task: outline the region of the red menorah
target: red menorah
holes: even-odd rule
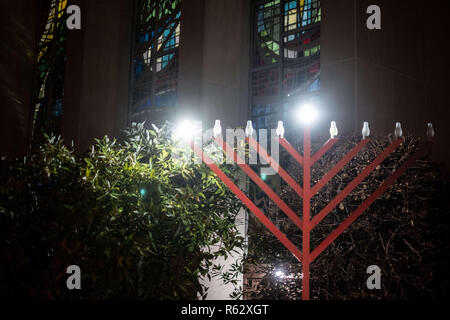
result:
[[[432,138],[424,144],[397,169],[355,210],[318,246],[312,251],[310,247],[310,232],[373,171],[404,141],[399,136],[381,153],[352,181],[332,200],[318,213],[311,218],[310,205],[311,198],[316,194],[335,176],[369,143],[369,139],[365,137],[315,185],[311,187],[311,167],[331,149],[339,140],[332,137],[313,155],[311,155],[311,135],[309,126],[305,124],[304,135],[304,155],[300,155],[292,145],[281,135],[278,139],[279,144],[303,167],[303,188],[298,184],[267,152],[250,134],[246,141],[279,175],[298,195],[303,201],[302,219],[297,215],[239,156],[237,152],[232,148],[218,135],[214,139],[217,144],[225,150],[226,154],[243,170],[292,221],[303,232],[301,252],[242,191],[195,143],[191,142],[191,148],[202,160],[246,206],[281,242],[300,262],[302,266],[302,300],[309,300],[310,294],[309,284],[310,280],[310,264],[337,238],[378,198],[417,160],[429,152],[432,146]]]

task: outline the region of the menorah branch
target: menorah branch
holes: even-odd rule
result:
[[[323,210],[312,219],[311,224],[311,228],[314,228],[321,221],[343,200],[373,171],[379,165],[404,141],[398,138],[390,144],[384,151],[357,176],[354,180],[350,182],[348,186],[333,199]]]
[[[331,138],[313,155],[311,159],[311,163],[312,165],[314,164],[320,159],[324,156],[324,154],[328,152],[339,140],[335,138]]]
[[[303,160],[304,162],[303,156],[298,153],[295,149],[287,140],[283,138],[279,138],[279,144],[296,160],[302,167],[303,165]]]
[[[271,231],[280,242],[301,262],[303,260],[303,256],[300,250],[277,228],[254,203],[250,200],[230,178],[205,154],[203,152],[195,143],[191,143],[191,148],[194,152],[224,183],[244,204],[260,221],[265,227]]]
[[[311,254],[311,259],[314,260],[338,237],[375,201],[391,186],[395,183],[398,178],[417,160],[424,156],[431,148],[432,144],[433,143],[429,142],[424,145],[412,156],[402,165],[390,176],[383,182],[381,186],[358,207],[348,218],[325,239]]]
[[[289,207],[258,175],[246,164],[244,160],[240,158],[236,151],[229,146],[222,138],[216,136],[215,140],[218,145],[226,152],[229,157],[233,159],[233,160],[261,189],[263,191],[268,195],[271,200],[275,202],[278,206],[294,223],[298,227],[302,230],[302,222],[301,218],[296,215]]]
[[[369,141],[368,139],[363,139],[365,140],[360,141],[349,153],[324,176],[312,189],[311,193],[314,195],[318,192],[346,165],[367,145]]]
[[[273,170],[275,170],[286,183],[301,197],[303,197],[303,190],[300,185],[296,183],[294,179],[268,154],[266,150],[256,141],[250,137],[245,139],[252,148],[258,152],[258,153],[266,162],[270,164]]]
[[[310,265],[311,261],[310,254],[310,234],[311,228],[310,224],[311,190],[310,191],[311,183],[311,132],[309,126],[305,125],[304,132],[304,150],[303,181],[303,188],[304,192],[303,203],[303,224],[302,249],[304,261],[302,264],[302,300],[310,300],[310,292],[309,288],[310,284]]]

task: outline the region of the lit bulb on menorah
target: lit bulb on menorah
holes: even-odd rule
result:
[[[333,139],[338,135],[338,130],[336,124],[336,122],[334,121],[331,122],[330,133],[330,138]]]
[[[278,137],[283,138],[284,138],[284,135],[285,131],[283,121],[279,121],[278,124],[276,131]]]
[[[394,132],[394,135],[396,139],[400,139],[403,135],[403,132],[401,127],[401,123],[399,122],[397,122],[396,125]]]
[[[216,120],[215,123],[215,125],[213,129],[214,138],[218,137],[219,136],[222,134],[222,129],[220,120]]]
[[[245,132],[246,137],[251,137],[253,135],[254,131],[252,124],[252,121],[247,121],[247,125],[245,131]]]
[[[433,139],[435,134],[432,123],[428,123],[427,126],[427,132],[426,132],[428,140],[432,140]]]
[[[370,131],[369,124],[368,122],[364,122],[362,131],[362,135],[363,139],[366,139],[370,137]]]

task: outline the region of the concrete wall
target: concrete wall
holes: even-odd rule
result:
[[[182,117],[188,115],[192,118],[204,121],[205,125],[213,126],[216,119],[220,119],[224,128],[228,126],[235,127],[244,125],[248,115],[248,80],[250,33],[250,0],[185,0],[183,5],[180,53],[180,66],[178,100],[178,115]]]
[[[204,55],[202,85],[202,111],[212,126],[215,119],[221,119],[224,127],[228,126],[232,127],[245,126],[248,114],[249,90],[248,86],[249,68],[251,7],[248,0],[208,0],[206,4]]]
[[[425,137],[426,122],[433,122],[437,136],[434,151],[434,160],[450,164],[449,153],[444,137],[450,133],[450,129],[446,122],[450,114],[446,97],[447,78],[450,70],[448,61],[449,47],[444,45],[447,34],[445,16],[450,6],[450,2],[443,0],[433,0],[428,2],[400,0],[393,1],[385,0],[372,1],[364,0],[322,0],[323,15],[321,49],[322,69],[321,73],[323,98],[330,112],[327,120],[337,119],[339,127],[345,131],[359,134],[363,121],[369,121],[374,135],[386,135],[393,132],[395,122],[401,122],[405,133]],[[366,12],[367,7],[373,4],[380,6],[382,13],[382,29],[373,31],[367,29],[366,21],[369,16]]]
[[[201,85],[203,72],[204,33],[205,23],[205,2],[208,0],[183,0],[181,6],[182,13],[181,18],[181,27],[179,55],[178,98],[177,117],[181,119],[186,117],[195,119],[199,112],[199,106],[201,105],[202,89]]]
[[[232,284],[227,284],[225,285],[221,279],[217,277],[213,277],[210,281],[207,278],[201,279],[201,283],[207,287],[208,289],[206,300],[231,300],[230,295],[235,290],[235,286]],[[224,267],[224,271],[228,271],[233,263],[237,262],[243,258],[243,252],[236,252],[231,255],[227,260],[222,257],[215,260],[213,264],[218,264]],[[242,236],[246,237],[247,232],[246,227],[246,218],[247,214],[245,210],[242,208],[237,217],[237,226],[238,230]],[[236,288],[243,287],[244,276],[243,274],[238,277],[237,281]],[[218,250],[214,246],[211,251]]]
[[[82,11],[82,31],[70,31],[68,47],[69,56],[66,68],[66,94],[64,104],[63,127],[63,135],[67,141],[75,140],[80,151],[83,151],[92,144],[94,138],[100,138],[106,135],[118,135],[121,129],[128,125],[128,114],[132,33],[133,2],[128,0],[98,0],[94,1],[78,0]]]
[[[321,91],[323,110],[321,113],[326,122],[320,131],[328,132],[327,128],[331,120],[336,120],[341,132],[348,132],[354,130],[355,113],[355,84],[354,80],[355,70],[354,25],[354,11],[352,10],[353,0],[330,1],[322,0],[321,49]]]
[[[15,156],[25,153],[29,142],[31,111],[31,91],[33,80],[33,71],[35,50],[38,10],[36,1],[22,0],[0,0],[0,7],[0,109],[0,155],[8,155]]]

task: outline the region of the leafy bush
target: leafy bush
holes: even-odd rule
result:
[[[236,229],[236,217],[241,204],[213,173],[203,164],[181,163],[170,155],[180,147],[171,138],[170,124],[147,131],[142,124],[133,124],[120,141],[106,137],[96,143],[88,153],[76,155],[72,149],[65,146],[61,138],[51,137],[34,152],[22,159],[2,159],[0,163],[0,297],[28,297],[42,299],[196,299],[198,294],[205,295],[205,288],[198,282],[201,276],[209,277],[220,267],[213,264],[215,259],[243,248],[243,240]],[[82,290],[69,291],[66,286],[66,270],[69,265],[79,265],[82,273]],[[224,170],[233,177],[234,167],[222,166]],[[212,252],[207,248],[217,244],[219,249]]]

